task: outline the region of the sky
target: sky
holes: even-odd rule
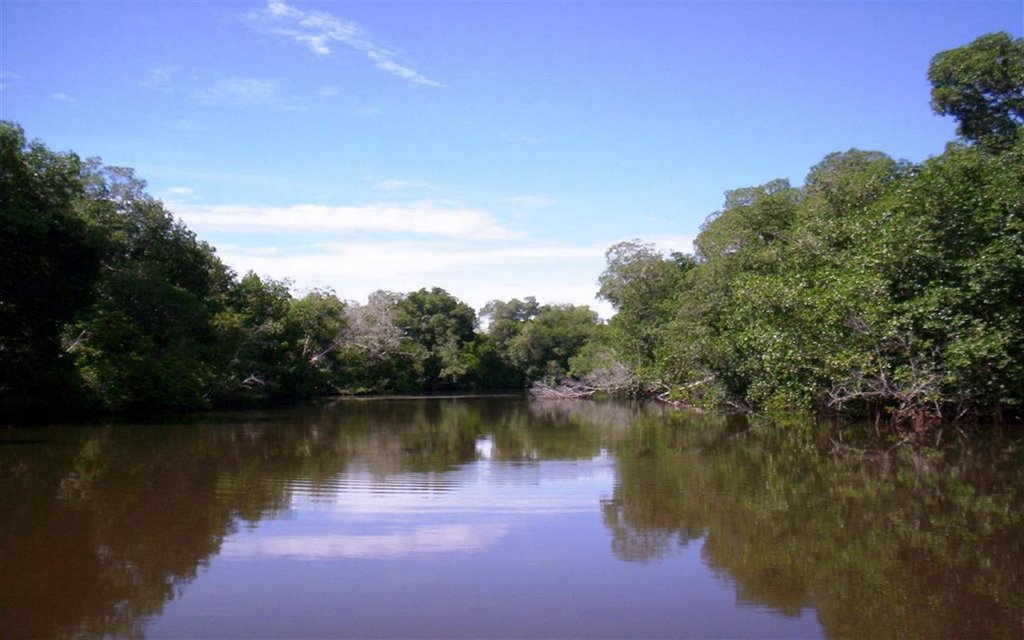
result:
[[[292,281],[295,292],[331,287],[341,298],[363,301],[371,291],[440,286],[479,310],[488,300],[532,296],[543,302],[587,304],[607,318],[613,309],[595,296],[606,250],[615,243],[638,238],[665,251],[688,251],[703,222],[723,204],[725,191],[784,178],[801,185],[808,171],[828,153],[854,148],[876,150],[917,163],[939,153],[955,135],[955,121],[930,112],[927,70],[931,56],[997,30],[1022,37],[1024,1],[703,2],[271,1],[94,1],[0,0],[0,118],[15,122],[51,148],[134,168],[155,195],[235,269]]]

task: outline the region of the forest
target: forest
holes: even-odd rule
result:
[[[405,293],[377,291],[364,303],[339,299],[330,289],[295,293],[287,283],[253,273],[236,274],[154,197],[134,172],[30,141],[16,123],[0,124],[0,415],[11,416],[186,410],[283,402],[347,393],[524,388],[537,381],[546,394],[631,393],[690,406],[762,412],[811,412],[875,418],[921,431],[950,420],[1020,421],[1024,399],[1024,48],[1024,41],[999,32],[934,56],[928,73],[933,111],[956,118],[958,137],[939,155],[916,164],[857,149],[829,154],[810,170],[801,186],[782,179],[727,192],[723,206],[702,225],[693,254],[664,255],[641,240],[611,246],[597,293],[617,310],[608,323],[587,307],[539,303],[533,298],[493,301],[478,312],[440,287]]]

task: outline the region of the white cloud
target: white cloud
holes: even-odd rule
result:
[[[496,247],[481,247],[462,243],[415,241],[386,241],[378,242],[325,243],[310,247],[299,253],[283,256],[274,262],[291,261],[291,267],[307,272],[300,262],[311,258],[317,272],[328,272],[340,276],[355,276],[370,274],[381,277],[405,276],[412,274],[439,273],[456,269],[468,269],[484,267],[510,267],[548,263],[565,263],[600,259],[607,248],[603,245],[582,245],[518,243]]]
[[[364,205],[338,206],[303,204],[283,206],[249,205],[197,205],[179,202],[170,207],[195,231],[227,231],[257,233],[298,232],[335,233],[369,232],[374,233],[403,233],[440,236],[471,240],[496,240],[516,238],[520,234],[501,225],[493,215],[481,210],[450,204],[423,201],[414,203],[379,203]]]
[[[71,96],[65,93],[51,93],[51,98],[56,101],[71,104],[76,104],[77,100]]]
[[[398,63],[394,52],[375,44],[359,25],[326,12],[301,10],[280,0],[270,0],[262,11],[249,14],[247,18],[250,24],[262,31],[289,39],[302,45],[319,57],[332,56],[334,43],[339,43],[362,52],[380,69],[416,84],[438,87],[442,84],[409,67]]]
[[[192,229],[219,248],[220,258],[239,273],[251,271],[274,278],[294,280],[296,291],[317,287],[334,289],[342,298],[363,299],[374,290],[410,291],[439,285],[477,309],[490,300],[534,295],[540,301],[589,305],[605,318],[614,312],[606,302],[595,300],[597,278],[605,267],[605,252],[613,243],[630,238],[591,238],[583,241],[570,237],[533,238],[487,209],[446,200],[391,201],[354,205],[298,204],[277,206],[254,204],[200,204],[182,189],[167,205]],[[662,236],[644,239],[664,251],[692,251],[692,236]],[[375,188],[400,194],[402,189],[432,188],[429,182],[393,179],[374,183]],[[549,196],[533,194],[504,199],[503,203],[538,207],[555,203]],[[178,176],[171,184],[191,181],[189,176]]]
[[[548,207],[557,204],[555,200],[547,196],[541,195],[525,195],[505,198],[503,202],[517,207],[530,209]]]
[[[273,255],[277,254],[281,252],[281,248],[276,246],[243,246],[231,244],[223,244],[218,247],[218,252],[225,254],[237,254],[250,256]]]
[[[400,190],[419,189],[430,189],[434,188],[432,184],[426,181],[418,180],[409,180],[391,179],[375,183],[374,188],[378,190],[396,191]]]
[[[298,289],[325,287],[333,288],[342,298],[363,299],[374,290],[412,291],[424,287],[440,286],[477,309],[490,300],[520,298],[532,295],[542,302],[559,302],[588,305],[607,318],[613,312],[609,305],[595,300],[596,279],[604,267],[604,253],[613,241],[587,244],[545,243],[522,239],[482,247],[479,243],[448,240],[362,241],[324,243],[314,246],[288,246],[281,244],[273,251],[266,247],[220,246],[219,256],[240,274],[251,270],[277,279],[292,278]]]

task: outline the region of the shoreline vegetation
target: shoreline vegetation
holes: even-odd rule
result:
[[[950,423],[1022,425],[1024,395],[1024,41],[999,32],[934,56],[929,72],[933,110],[957,118],[959,137],[939,155],[917,164],[858,149],[830,154],[810,170],[802,186],[779,180],[726,192],[724,206],[702,225],[693,254],[664,255],[637,239],[610,247],[597,294],[617,310],[608,323],[586,306],[540,304],[533,298],[491,301],[479,313],[441,288],[372,293],[365,303],[340,299],[329,289],[293,295],[288,283],[250,273],[239,276],[153,197],[133,172],[28,141],[18,124],[0,123],[0,420],[242,407],[344,394],[532,388],[539,397],[640,396],[694,408],[838,416],[903,433],[934,434]]]

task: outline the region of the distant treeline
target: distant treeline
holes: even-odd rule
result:
[[[17,124],[0,125],[0,413],[173,410],[290,400],[347,392],[520,388],[541,379],[552,393],[630,392],[699,406],[788,411],[826,411],[890,419],[919,428],[968,416],[1020,416],[1024,395],[1024,41],[996,33],[934,57],[929,73],[935,112],[957,117],[960,140],[922,164],[897,161],[879,152],[853,150],[829,155],[811,170],[801,188],[782,180],[728,192],[724,208],[707,219],[696,241],[696,254],[664,256],[639,240],[611,247],[598,294],[618,310],[606,325],[587,307],[539,304],[533,299],[490,302],[479,314],[442,289],[373,293],[366,303],[344,301],[325,289],[294,297],[287,284],[250,273],[239,278],[152,196],[132,173],[27,141]]]
[[[145,185],[128,170],[49,150],[39,142],[27,142],[18,125],[0,124],[0,400],[5,414],[111,412],[191,409],[295,400],[336,393],[460,389],[522,388],[534,377],[567,375],[569,358],[593,336],[599,325],[597,314],[585,307],[537,304],[535,300],[490,303],[483,311],[489,320],[490,333],[481,333],[475,311],[439,287],[405,294],[378,291],[364,304],[341,300],[328,290],[317,290],[295,298],[286,283],[250,273],[238,278],[213,252],[145,190]]]

